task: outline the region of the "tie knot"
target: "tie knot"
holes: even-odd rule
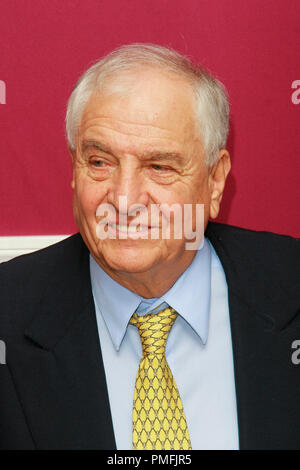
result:
[[[178,314],[173,308],[168,307],[155,314],[148,314],[144,316],[139,316],[135,312],[129,322],[137,327],[140,335],[142,346],[143,356],[152,355],[164,354],[168,336]]]

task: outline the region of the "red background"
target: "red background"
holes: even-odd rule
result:
[[[65,234],[76,231],[71,208],[71,165],[64,138],[64,116],[67,99],[78,76],[95,60],[119,45],[134,42],[151,42],[169,46],[189,55],[210,69],[226,85],[230,96],[232,112],[232,124],[228,147],[232,155],[233,165],[223,200],[220,221],[248,228],[300,236],[299,197],[299,140],[300,106],[292,103],[292,82],[300,78],[300,0],[294,0],[27,0],[0,0],[0,80],[5,81],[7,89],[6,104],[0,104],[0,235]]]

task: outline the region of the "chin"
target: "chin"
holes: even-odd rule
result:
[[[119,247],[102,247],[98,254],[98,258],[102,259],[109,268],[115,271],[133,273],[141,273],[150,270],[152,266],[156,264],[156,259],[153,248],[144,250],[145,248],[131,246],[131,247]]]

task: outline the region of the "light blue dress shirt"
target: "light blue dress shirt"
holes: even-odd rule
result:
[[[211,243],[206,238],[203,245],[196,254],[191,264],[177,280],[170,290],[158,299],[144,299],[116,282],[106,274],[90,255],[91,279],[101,347],[107,384],[117,450],[132,450],[132,417],[133,397],[137,370],[142,353],[141,341],[137,328],[128,322],[135,311],[140,315],[156,312],[169,305],[179,313],[169,335],[166,348],[166,357],[178,387],[185,413],[193,449],[239,449],[235,386],[226,279],[221,263]]]

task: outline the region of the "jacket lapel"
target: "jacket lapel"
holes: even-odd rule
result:
[[[115,449],[115,443],[105,376],[101,353],[89,272],[89,254],[80,236],[76,235],[73,239],[72,249],[62,253],[61,260],[52,272],[45,292],[35,308],[34,319],[26,329],[22,344],[9,344],[11,373],[36,447],[42,449]]]
[[[206,234],[213,245],[222,263],[227,280],[234,363],[240,445],[240,449],[299,449],[300,395],[300,378],[299,369],[291,362],[292,342],[299,337],[300,326],[299,313],[299,295],[293,278],[284,284],[284,280],[290,270],[291,258],[278,253],[278,262],[282,257],[281,267],[283,275],[272,271],[274,266],[275,246],[270,248],[270,257],[266,245],[259,246],[259,241],[253,237],[253,231],[247,241],[247,233],[219,224],[209,223]]]

